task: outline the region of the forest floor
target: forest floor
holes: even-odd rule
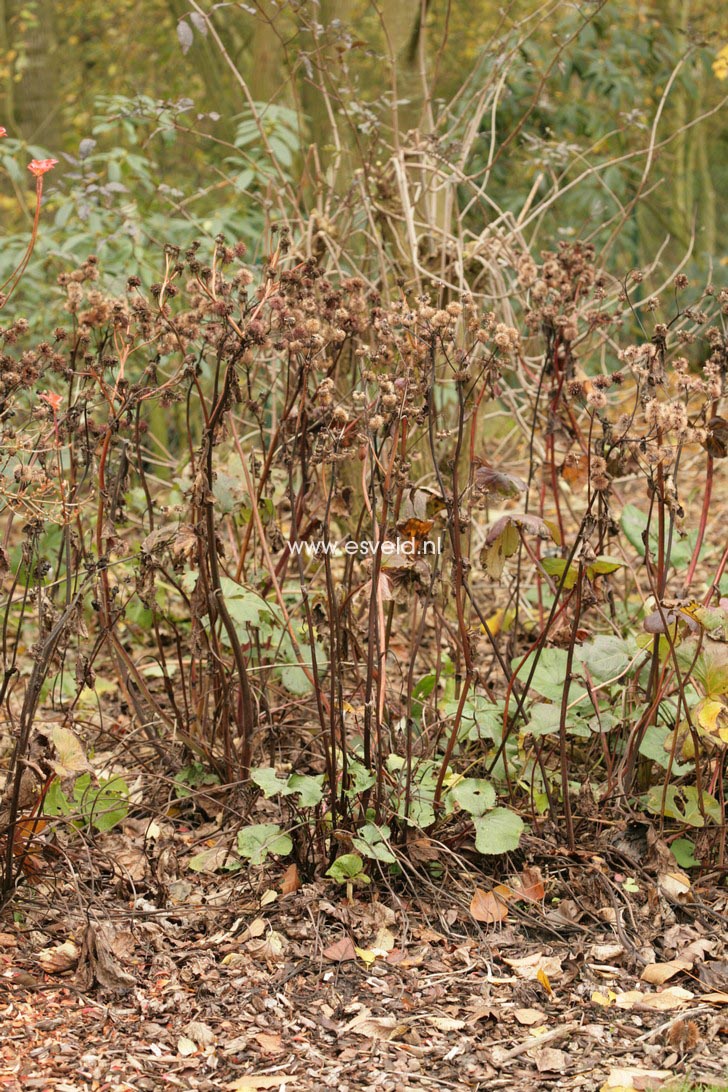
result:
[[[527,836],[517,865],[528,884],[505,871],[500,879],[522,889],[521,901],[494,904],[484,889],[494,882],[476,871],[466,842],[438,881],[359,891],[351,901],[330,881],[301,882],[296,865],[246,869],[233,874],[193,874],[184,866],[193,845],[226,834],[215,819],[193,831],[177,823],[130,820],[96,840],[93,875],[77,856],[72,879],[60,880],[58,864],[27,879],[0,924],[0,1088],[12,1090],[139,1092],[163,1088],[316,1090],[484,1089],[643,1089],[686,1077],[722,1088],[728,1069],[728,894],[712,876],[686,890],[679,877],[664,872],[664,846],[653,829],[637,823],[581,843],[577,854],[560,849],[553,830]]]

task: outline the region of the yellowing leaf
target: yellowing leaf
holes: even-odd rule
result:
[[[712,69],[716,77],[721,81],[728,78],[728,45],[721,48],[712,64]]]
[[[377,954],[370,949],[363,949],[356,946],[354,949],[357,956],[369,967],[377,959]]]
[[[197,1044],[189,1038],[183,1036],[178,1040],[177,1047],[178,1053],[184,1057],[188,1057],[196,1053],[198,1049]]]
[[[502,632],[508,632],[515,618],[516,614],[515,610],[500,608],[486,619],[486,625],[492,636],[496,636]],[[486,633],[485,627],[481,625],[481,632]]]
[[[537,973],[536,978],[546,991],[549,996],[553,996],[553,991],[547,975],[544,970],[540,967]]]
[[[685,873],[677,870],[673,872],[661,874],[658,878],[658,884],[661,891],[670,898],[677,899],[684,898],[689,892],[691,886],[689,876]]]
[[[55,748],[58,758],[52,765],[59,777],[63,778],[74,772],[84,771],[90,768],[80,741],[73,732],[59,725],[54,725],[48,734]]]
[[[701,728],[710,733],[714,733],[718,732],[720,727],[719,722],[723,715],[728,713],[728,709],[722,702],[712,699],[707,699],[698,705],[697,715],[697,719]]]

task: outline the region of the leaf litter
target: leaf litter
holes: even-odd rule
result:
[[[606,853],[577,858],[548,851],[531,835],[526,866],[488,877],[464,859],[452,884],[400,891],[367,889],[349,901],[326,880],[304,882],[296,866],[269,865],[234,874],[188,871],[189,882],[171,865],[170,849],[196,846],[170,822],[151,839],[131,823],[98,838],[99,846],[144,850],[151,862],[141,881],[110,866],[105,878],[78,877],[18,893],[19,922],[4,921],[0,951],[0,990],[5,1036],[0,1046],[0,1088],[21,1092],[32,1088],[126,1090],[251,1088],[307,1089],[494,1088],[543,1089],[557,1080],[559,1089],[652,1088],[686,1072],[719,1080],[728,1062],[726,895],[716,892],[707,913],[700,887],[685,905],[656,882],[626,890]],[[163,860],[168,883],[154,885]],[[570,902],[579,912],[553,913]]]

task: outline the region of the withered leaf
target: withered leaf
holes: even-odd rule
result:
[[[324,957],[329,960],[335,962],[343,962],[357,960],[356,952],[354,944],[350,937],[342,937],[341,939],[333,943],[326,948],[323,953]]]
[[[506,901],[510,893],[508,888],[501,886],[501,890],[496,889],[487,892],[480,888],[476,888],[470,903],[470,911],[474,919],[482,923],[489,924],[502,921],[507,917],[508,911]]]

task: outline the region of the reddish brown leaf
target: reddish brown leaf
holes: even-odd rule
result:
[[[514,897],[518,899],[524,899],[534,901],[542,901],[545,896],[545,890],[540,870],[536,867],[532,867],[524,869],[514,885]]]
[[[301,882],[296,863],[292,863],[286,870],[281,881],[281,895],[287,895],[293,893],[301,887]]]
[[[489,892],[476,888],[471,901],[470,910],[473,917],[477,921],[488,924],[504,920],[508,913],[506,901],[508,889],[501,886],[501,891],[497,888]]]
[[[344,937],[325,948],[323,953],[324,957],[330,961],[341,962],[356,960],[356,953],[353,941],[348,937]]]

